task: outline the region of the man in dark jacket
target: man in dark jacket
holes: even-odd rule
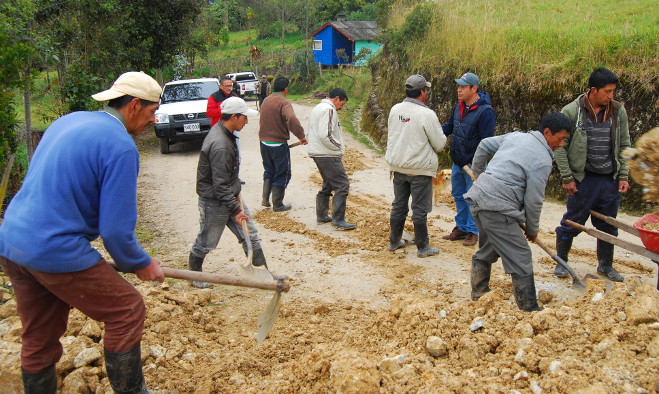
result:
[[[452,191],[456,206],[455,226],[451,233],[441,238],[453,241],[462,239],[465,246],[474,246],[478,240],[478,230],[468,204],[462,196],[471,188],[473,182],[468,173],[464,170],[464,166],[471,166],[472,159],[481,140],[494,136],[495,115],[488,95],[484,92],[479,92],[480,80],[475,74],[469,72],[454,80],[458,85],[457,91],[458,101],[448,122],[443,125],[444,135],[451,136],[450,143],[450,155],[453,162],[451,179]]]
[[[587,220],[591,209],[607,216],[616,218],[622,194],[629,190],[628,169],[622,153],[630,144],[630,139],[627,114],[623,104],[613,99],[615,90],[619,81],[616,75],[606,68],[598,68],[591,73],[588,83],[589,90],[564,107],[561,111],[573,122],[574,132],[566,141],[565,146],[556,151],[555,160],[561,176],[563,187],[567,194],[567,210],[556,230],[556,246],[558,256],[567,261],[574,237],[580,232],[564,223],[567,219],[583,225]],[[613,281],[620,282],[625,279],[613,267],[614,245],[599,239],[597,245],[598,273]],[[614,236],[618,235],[618,228],[592,216],[591,221],[596,228]],[[557,264],[554,275],[565,278],[569,275],[566,269]]]
[[[233,232],[247,253],[246,241],[241,229],[241,221],[246,219],[253,251],[253,265],[258,266],[267,265],[261,246],[259,235],[246,205],[239,202],[241,189],[240,181],[238,177],[239,169],[238,151],[234,131],[240,131],[248,122],[248,116],[256,116],[258,112],[248,107],[244,100],[237,97],[230,97],[221,103],[222,116],[220,122],[213,126],[205,139],[201,149],[198,163],[196,191],[199,197],[198,206],[200,213],[200,230],[192,247],[189,257],[189,269],[193,271],[201,271],[205,256],[212,250],[216,248],[226,226]],[[203,288],[211,286],[203,282],[191,281],[192,286]]]

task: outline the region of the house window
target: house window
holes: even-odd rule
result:
[[[322,51],[322,41],[320,40],[314,40],[312,45],[312,49],[315,51]]]

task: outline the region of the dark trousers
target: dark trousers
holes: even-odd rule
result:
[[[272,186],[286,188],[291,178],[290,148],[288,146],[286,142],[278,146],[271,146],[260,143],[260,149],[264,170],[263,178],[272,180]]]
[[[412,207],[412,220],[416,223],[427,223],[427,214],[432,211],[432,200],[433,196],[432,185],[432,177],[419,175],[412,176],[394,172],[393,185],[394,193],[395,197],[392,203],[391,219],[394,220],[398,219],[403,220],[407,217],[409,198],[412,198],[411,209]]]
[[[347,174],[343,165],[341,157],[312,157],[319,171],[323,181],[322,190],[318,193],[331,196],[333,191],[335,195],[340,195],[347,196],[349,191],[349,180]]]
[[[17,310],[23,326],[22,339],[21,362],[23,369],[29,373],[37,373],[57,362],[62,357],[63,349],[59,339],[66,332],[70,308],[74,307],[89,317],[105,324],[104,348],[109,351],[115,353],[131,349],[141,341],[146,310],[141,294],[103,259],[94,266],[80,272],[56,273],[46,273],[28,269],[0,256],[0,263],[5,273],[11,278],[17,303]]]
[[[569,226],[564,221],[569,220],[584,225],[590,216],[589,211],[591,209],[604,215],[616,218],[620,203],[619,183],[609,175],[603,175],[587,173],[582,182],[576,182],[578,192],[567,197],[567,210],[555,231],[558,236],[566,238],[573,238],[581,232]],[[618,228],[595,217],[591,217],[591,221],[594,227],[602,231],[615,236],[618,236]]]

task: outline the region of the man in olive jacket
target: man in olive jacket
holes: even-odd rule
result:
[[[627,165],[621,154],[630,144],[627,114],[623,104],[613,99],[615,90],[619,81],[616,75],[608,69],[598,68],[591,73],[588,83],[589,91],[564,107],[561,112],[567,116],[574,124],[574,131],[566,141],[565,146],[556,150],[555,158],[561,177],[564,189],[568,195],[567,202],[567,210],[556,230],[556,247],[558,256],[567,261],[574,237],[579,234],[578,230],[566,225],[565,221],[569,220],[584,225],[591,209],[607,216],[616,218],[622,193],[626,193],[629,188]],[[598,273],[613,281],[624,281],[623,277],[612,267],[614,246],[606,241],[597,240]],[[592,216],[591,221],[596,228],[611,235],[617,236],[618,228]],[[557,264],[554,274],[560,277],[568,277],[568,272],[564,267]]]

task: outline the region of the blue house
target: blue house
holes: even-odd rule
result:
[[[368,48],[371,54],[359,60],[354,65],[366,65],[368,58],[380,48],[381,44],[374,42],[375,36],[379,33],[379,29],[375,21],[340,21],[328,22],[310,36],[313,40],[312,47],[315,61],[322,65],[330,66],[342,64],[352,64],[355,56],[359,54],[362,48]],[[337,50],[342,50],[344,55],[340,57],[337,54]]]

